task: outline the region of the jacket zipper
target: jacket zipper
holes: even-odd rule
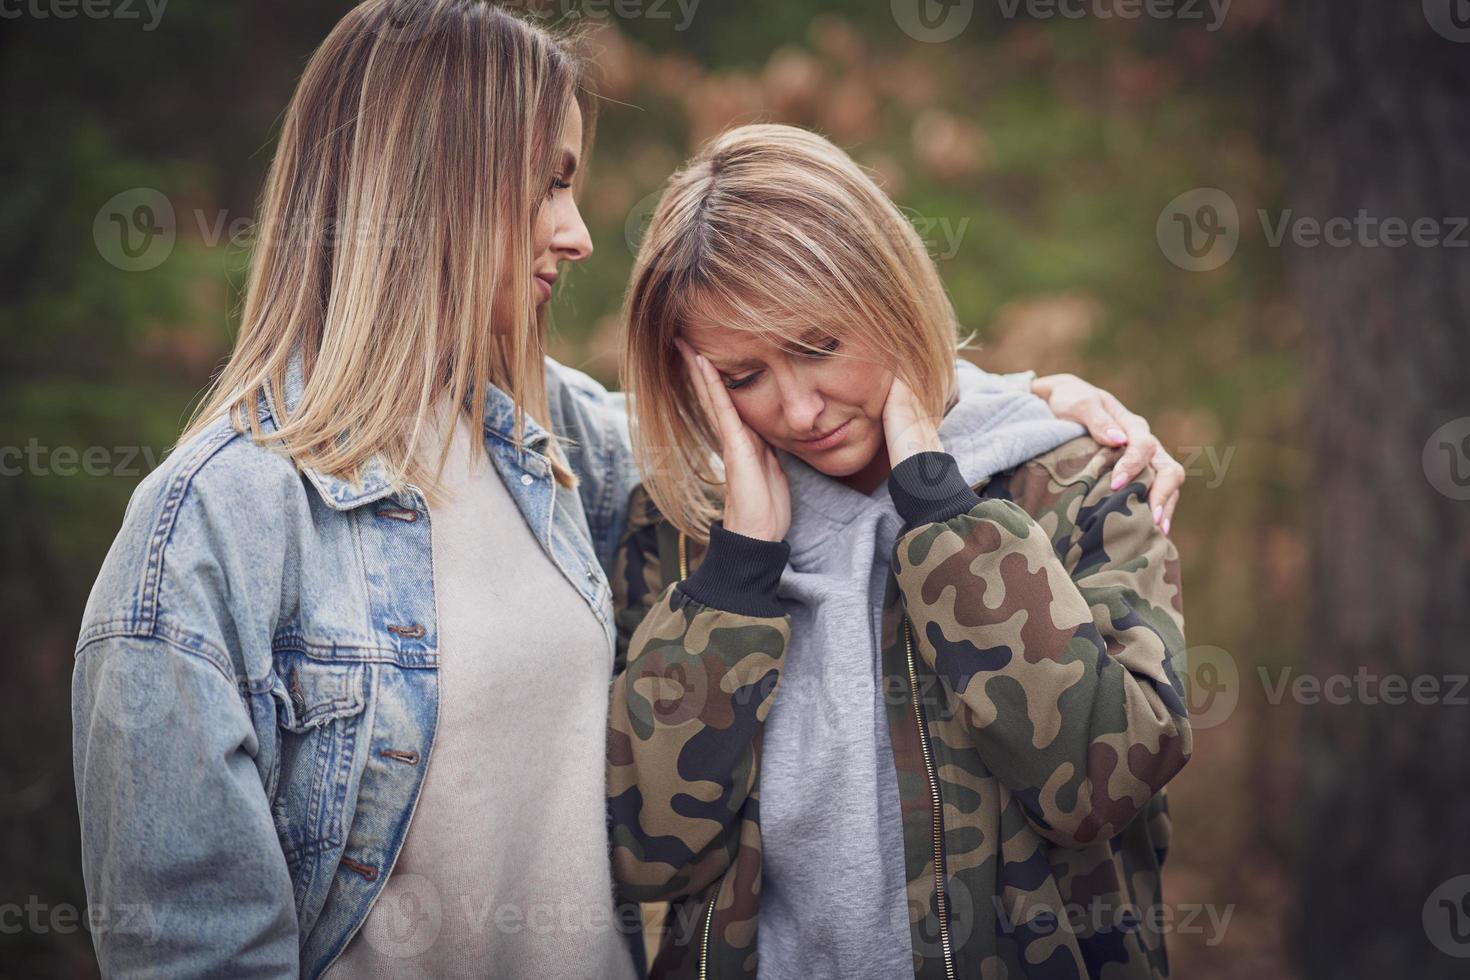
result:
[[[934,844],[934,873],[940,937],[946,980],[955,980],[955,971],[948,922],[947,895],[944,869],[942,804],[925,718],[918,691],[910,621],[905,614],[903,624],[907,667],[911,690],[912,703],[914,708],[931,800],[931,828]]]
[[[715,888],[705,912],[701,936],[701,941],[699,957],[698,976],[699,980],[708,980],[709,974],[709,947],[713,914],[729,871],[721,876]]]

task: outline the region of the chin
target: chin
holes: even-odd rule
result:
[[[798,457],[822,474],[834,478],[844,478],[855,474],[865,469],[872,461],[880,447],[876,445],[869,445],[867,440],[857,444],[843,446],[836,450],[808,455],[797,453]]]

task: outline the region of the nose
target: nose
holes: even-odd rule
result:
[[[588,230],[581,216],[575,200],[568,196],[558,204],[555,229],[550,246],[559,261],[581,262],[593,253],[593,244]]]
[[[825,406],[825,401],[817,389],[811,384],[802,382],[795,374],[782,378],[777,378],[778,387],[782,402],[783,417],[793,437],[800,439],[818,435],[816,423]]]

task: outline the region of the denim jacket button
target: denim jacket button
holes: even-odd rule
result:
[[[534,477],[528,473],[521,476],[521,483],[524,485],[529,486],[534,483]]]

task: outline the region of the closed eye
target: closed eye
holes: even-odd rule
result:
[[[727,390],[737,390],[748,385],[758,377],[761,372],[758,371],[739,379],[734,379],[726,378],[724,382]]]

